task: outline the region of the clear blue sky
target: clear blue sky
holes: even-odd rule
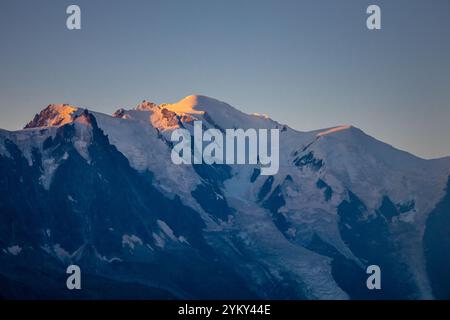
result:
[[[144,98],[158,103],[175,101],[189,94],[204,94],[227,102],[246,112],[264,113],[299,130],[309,130],[343,124],[352,124],[381,140],[425,158],[450,155],[450,0],[371,1],[359,0],[307,0],[162,0],[158,1],[48,0],[33,1],[0,0],[0,128],[19,129],[49,103],[70,103],[110,114],[119,107],[133,107]],[[82,31],[68,31],[65,26],[66,6],[77,3],[82,9]],[[382,10],[382,31],[370,31],[365,28],[366,9],[369,4],[379,4]]]

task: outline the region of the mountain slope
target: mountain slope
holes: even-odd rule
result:
[[[39,288],[46,280],[29,275],[38,272],[54,275],[54,290],[50,296],[68,298],[75,297],[64,290],[64,268],[70,263],[78,263],[94,281],[120,283],[127,297],[239,298],[326,299],[367,298],[445,298],[448,293],[435,283],[449,279],[436,270],[440,254],[444,256],[449,240],[439,241],[429,236],[450,214],[445,206],[446,185],[450,171],[450,159],[424,160],[380,142],[354,127],[344,126],[308,132],[299,132],[263,116],[244,114],[226,103],[204,96],[189,96],[177,103],[159,105],[145,101],[132,110],[119,109],[111,116],[66,105],[49,105],[19,132],[0,131],[0,210],[1,214],[0,255],[1,295],[13,298],[25,298],[24,290],[14,294],[10,288],[17,285],[29,288],[38,297],[44,297]],[[170,159],[171,145],[170,136],[174,129],[182,127],[191,131],[195,120],[201,120],[206,128],[251,128],[280,129],[280,171],[274,176],[261,176],[259,165],[174,165]],[[384,286],[381,292],[367,291],[365,267],[370,264],[381,265]],[[84,287],[88,297],[107,298],[98,291]]]

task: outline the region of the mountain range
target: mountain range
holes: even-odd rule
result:
[[[49,105],[32,119],[23,130],[13,131],[0,130],[0,297],[10,299],[416,299],[450,299],[450,157],[426,160],[395,148],[368,135],[358,128],[347,125],[305,132],[295,130],[264,115],[244,113],[224,102],[204,96],[191,95],[176,103],[159,105],[145,100],[133,109],[120,109],[109,115],[66,104]],[[179,127],[193,131],[193,123],[198,120],[207,128],[280,129],[280,168],[275,176],[263,176],[258,165],[176,165],[171,162],[171,133]],[[82,273],[82,290],[67,290],[66,285],[66,267],[72,264],[80,266]],[[370,265],[380,265],[382,290],[368,290],[366,268]]]

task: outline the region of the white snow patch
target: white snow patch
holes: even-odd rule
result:
[[[189,245],[190,245],[190,244],[187,239],[183,236],[179,236],[178,239],[180,242],[185,243]]]
[[[136,245],[143,245],[143,241],[140,238],[133,234],[132,235],[124,234],[122,237],[122,245],[123,247],[127,246],[131,249],[134,249]]]
[[[76,133],[76,138],[73,144],[78,153],[86,160],[89,162],[90,161],[90,157],[88,152],[88,148],[92,141],[93,136],[92,135],[92,128],[90,124],[85,122],[87,121],[84,116],[80,116],[82,117],[77,118],[75,123]]]
[[[297,233],[297,232],[296,228],[291,227],[291,229],[290,227],[287,231],[287,234],[292,237],[295,237]]]
[[[265,119],[269,119],[271,118],[267,115],[266,114],[252,113],[252,115],[256,117],[260,117]]]
[[[7,157],[10,157],[10,155],[6,148],[5,148],[4,144],[3,139],[0,139],[0,155]]]
[[[39,179],[41,184],[44,188],[44,189],[49,190],[51,184],[52,178],[55,172],[59,165],[58,164],[53,157],[48,159],[44,159],[42,163],[43,169],[43,173],[40,177]]]
[[[58,257],[62,259],[64,259],[71,258],[71,254],[68,252],[63,248],[62,248],[60,244],[56,244],[53,246],[53,250]]]
[[[8,246],[7,250],[9,253],[15,256],[19,255],[21,253],[22,249],[19,245],[14,245],[9,247]]]
[[[113,261],[122,262],[123,260],[117,257],[113,257],[109,259],[107,257],[100,254],[96,251],[96,257],[100,260],[110,263],[115,262]]]
[[[407,223],[413,223],[415,222],[416,212],[409,212],[401,214],[398,216],[398,220]]]
[[[164,248],[165,244],[164,238],[163,240],[159,235],[155,234],[157,233],[152,233],[152,236],[154,240],[156,245],[161,248]]]

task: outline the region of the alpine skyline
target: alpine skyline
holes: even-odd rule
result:
[[[138,1],[75,1],[81,7],[82,29],[70,31],[65,28],[66,9],[73,1],[17,1],[0,2],[0,65],[0,129],[20,130],[32,115],[51,103],[68,103],[110,114],[120,107],[128,108],[145,99],[159,103],[176,101],[192,93],[212,96],[228,102],[249,113],[260,112],[301,131],[344,125],[353,125],[394,146],[424,158],[436,158],[450,155],[450,90],[450,3],[444,0],[428,1],[289,1]],[[367,5],[375,3],[382,9],[382,30],[369,31],[365,26]]]

